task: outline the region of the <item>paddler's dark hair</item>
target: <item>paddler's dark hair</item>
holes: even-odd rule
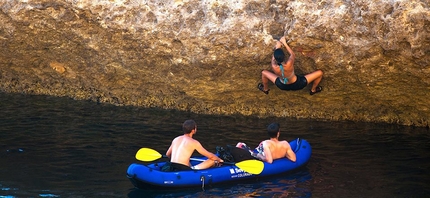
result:
[[[274,138],[278,136],[277,135],[280,130],[280,124],[278,123],[271,123],[267,128],[268,135],[270,138]]]
[[[192,130],[196,129],[196,122],[193,120],[187,120],[183,123],[182,127],[184,134],[188,134],[191,133]]]

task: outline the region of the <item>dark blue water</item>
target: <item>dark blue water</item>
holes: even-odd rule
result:
[[[258,119],[253,117],[233,116],[228,117],[201,115],[171,110],[147,109],[132,107],[120,107],[46,96],[30,96],[0,93],[0,197],[169,197],[430,197],[430,137],[428,129],[379,124],[344,122],[328,122],[279,118]],[[239,141],[243,141],[252,146],[256,146],[261,140],[266,138],[265,128],[270,122],[275,121],[281,123],[281,139],[291,140],[299,137],[309,141],[313,149],[313,155],[307,167],[293,174],[283,175],[258,181],[208,187],[200,189],[177,191],[151,191],[135,190],[126,176],[126,171],[129,164],[138,161],[133,158],[137,150],[142,147],[153,148],[161,152],[165,152],[173,138],[181,134],[181,123],[187,119],[194,119],[198,124],[199,129],[195,137],[209,150],[215,152],[215,147],[219,145],[234,144]]]

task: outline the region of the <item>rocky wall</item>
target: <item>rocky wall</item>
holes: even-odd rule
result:
[[[428,1],[320,0],[275,1],[253,0],[151,0],[28,0],[24,1],[2,0],[0,6],[0,91],[63,96],[103,103],[174,109],[211,114],[268,116],[393,123],[403,125],[428,127],[430,118],[430,44],[430,14]],[[284,35],[288,37],[290,45],[297,55],[295,66],[297,74],[305,74],[319,68],[325,72],[321,85],[325,88],[323,92],[310,96],[309,87],[299,91],[281,91],[271,84],[270,95],[265,95],[256,88],[261,79],[261,69],[269,69],[274,39]]]

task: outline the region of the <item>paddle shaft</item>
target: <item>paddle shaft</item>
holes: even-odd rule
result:
[[[202,162],[207,160],[204,159],[194,158],[190,158],[191,161],[199,161]],[[234,165],[236,163],[230,162],[221,162],[224,164],[230,165]],[[163,158],[169,158],[165,155],[162,155]]]
[[[206,159],[192,158],[189,159],[192,161],[200,161],[201,162],[206,161]],[[235,165],[234,164],[236,163],[228,162],[223,162],[223,164]],[[165,155],[162,155],[163,158],[169,158]]]
[[[201,161],[202,162],[207,160],[204,159],[194,158],[190,158],[190,160],[195,161]],[[222,164],[233,165],[236,163],[228,162],[222,162]]]

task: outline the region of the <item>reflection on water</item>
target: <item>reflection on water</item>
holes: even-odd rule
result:
[[[184,190],[177,190],[165,191],[162,193],[159,191],[140,190],[136,189],[131,191],[128,195],[131,198],[146,197],[150,196],[159,197],[274,197],[311,197],[311,190],[307,182],[311,180],[311,176],[308,170],[306,168],[297,172],[286,175],[280,175],[274,178],[265,178],[257,180],[243,181],[241,183],[220,185],[208,187],[203,190],[202,189]]]
[[[225,117],[199,115],[171,110],[143,109],[132,107],[118,107],[107,105],[100,105],[90,102],[44,96],[25,96],[0,93],[0,197],[202,197],[266,197],[270,196],[283,197],[430,197],[430,136],[427,129],[379,124],[340,122],[324,122],[278,118],[257,119],[252,117],[234,116]],[[272,120],[281,123],[281,139],[291,140],[299,137],[309,141],[313,150],[312,158],[306,168],[296,173],[235,184],[216,186],[206,186],[204,190],[200,189],[162,192],[135,190],[125,173],[129,164],[135,162],[134,155],[140,147],[149,147],[164,153],[172,139],[181,133],[181,123],[187,119],[195,119],[199,128],[195,137],[209,150],[214,152],[216,146],[230,144],[242,141],[251,146],[256,146],[261,140],[266,138],[265,128]]]

